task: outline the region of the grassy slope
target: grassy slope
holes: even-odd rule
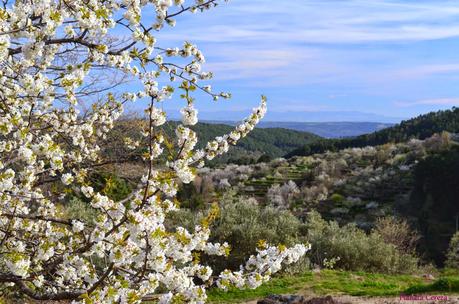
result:
[[[395,275],[373,274],[358,272],[349,272],[329,270],[323,270],[319,273],[315,273],[309,272],[301,275],[280,277],[276,278],[254,290],[244,290],[232,289],[227,292],[215,289],[208,292],[210,302],[215,303],[237,303],[261,298],[273,294],[305,294],[330,295],[343,294],[355,296],[397,296],[401,294],[435,293],[459,293],[459,272],[445,272],[441,274],[439,279],[434,281],[428,281],[422,277],[409,275]]]

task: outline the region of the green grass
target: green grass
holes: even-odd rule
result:
[[[315,276],[314,280],[310,286],[313,291],[318,294],[345,294],[355,296],[387,296],[398,295],[411,286],[423,283],[423,279],[418,277],[407,275],[394,275],[372,274],[361,272],[350,272],[328,271],[323,271],[322,273]]]
[[[411,287],[406,290],[406,294],[432,293],[432,292],[455,293],[459,293],[459,277],[443,277],[429,284],[419,284]]]
[[[273,294],[277,294],[294,293],[303,288],[304,284],[307,284],[312,278],[312,273],[310,273],[295,277],[286,277],[276,278],[264,284],[259,288],[252,290],[241,290],[234,288],[226,292],[218,289],[213,289],[208,292],[209,300],[214,303],[233,303],[260,298]]]
[[[237,303],[262,298],[271,294],[303,294],[332,295],[343,294],[355,296],[397,296],[401,294],[413,294],[439,292],[448,293],[459,293],[459,273],[442,273],[439,279],[430,282],[423,278],[418,276],[408,275],[396,275],[374,274],[359,272],[348,272],[340,271],[324,270],[319,273],[313,273],[309,272],[301,275],[287,277],[278,277],[254,290],[245,290],[231,289],[227,292],[215,289],[209,291],[209,300],[213,303]]]

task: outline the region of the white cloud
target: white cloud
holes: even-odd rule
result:
[[[440,74],[456,73],[459,72],[459,63],[446,63],[444,64],[421,65],[409,68],[399,70],[394,72],[393,76],[401,79],[406,78],[412,79],[417,78],[427,77]]]

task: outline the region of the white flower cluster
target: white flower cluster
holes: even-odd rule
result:
[[[198,121],[198,111],[191,106],[193,105],[189,105],[186,107],[181,109],[182,119],[183,124],[186,125],[195,125]]]
[[[223,255],[229,253],[228,245],[208,243],[210,231],[205,224],[189,231],[179,227],[171,230],[166,227],[165,218],[170,211],[177,209],[176,195],[180,182],[189,183],[194,179],[197,168],[205,160],[221,154],[252,130],[266,112],[266,100],[230,134],[218,137],[202,150],[195,150],[197,135],[188,127],[197,124],[198,118],[189,93],[199,88],[214,99],[231,97],[228,93],[213,94],[209,85],[200,85],[200,81],[211,78],[211,73],[202,71],[204,56],[195,45],[187,42],[180,48],[160,48],[152,34],[167,24],[173,26],[176,22],[171,18],[183,13],[207,10],[217,4],[218,0],[155,0],[71,1],[37,0],[32,3],[17,1],[0,9],[0,58],[3,63],[0,72],[0,235],[2,250],[0,256],[0,275],[11,291],[40,300],[63,300],[99,303],[140,303],[143,297],[157,293],[160,286],[170,292],[161,298],[162,303],[178,302],[203,303],[207,300],[205,290],[213,270],[200,264],[196,257],[200,253]],[[148,143],[144,158],[148,172],[134,191],[123,200],[116,201],[94,187],[89,177],[104,161],[99,145],[107,136],[123,112],[124,103],[138,101],[150,103],[146,109],[148,126],[143,133]],[[290,249],[277,248],[260,251],[241,271],[230,276],[227,272],[221,276],[220,286],[227,280],[238,286],[255,286],[277,270],[282,261],[296,261],[306,250],[305,246]],[[180,88],[186,90],[187,106],[182,109],[183,123],[176,128],[176,140],[168,140],[158,127],[166,123],[166,115],[159,103],[172,97],[175,78],[183,81]],[[114,79],[104,79],[100,68],[118,73],[144,85],[141,92],[125,92],[120,96],[111,90]],[[67,212],[62,204],[67,193],[80,194],[88,199],[87,207],[95,217],[91,220]],[[144,22],[142,12],[147,6],[155,8],[156,18],[153,24]],[[134,150],[141,142],[126,138],[125,145]],[[125,41],[112,38],[110,34],[132,38]],[[159,86],[166,75],[173,84]],[[178,63],[165,61],[179,56]],[[182,60],[190,60],[186,65],[180,66]],[[82,105],[93,102],[88,110]],[[200,278],[204,283],[196,283],[195,277]]]
[[[271,275],[281,270],[282,264],[283,263],[288,265],[298,261],[310,249],[310,245],[298,244],[291,248],[287,248],[281,245],[277,247],[273,246],[267,246],[263,249],[259,249],[257,256],[251,256],[244,267],[242,265],[240,271],[234,272],[227,270],[220,274],[217,284],[220,288],[225,289],[231,286],[235,286],[239,288],[243,288],[247,287],[253,289],[257,288],[264,282],[268,281]]]
[[[235,145],[237,141],[246,136],[249,132],[253,130],[258,122],[263,118],[266,113],[267,107],[267,101],[265,96],[262,96],[261,103],[259,107],[253,109],[252,115],[251,115],[241,123],[236,126],[235,130],[228,134],[223,136],[217,137],[212,141],[209,142],[204,150],[200,151],[197,151],[194,158],[194,162],[202,160],[204,158],[211,160],[217,156],[221,155],[227,152],[229,148],[229,145]]]

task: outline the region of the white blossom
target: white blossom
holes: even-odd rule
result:
[[[71,173],[66,173],[62,175],[61,180],[64,185],[70,185],[73,181],[74,179]]]
[[[72,228],[73,232],[77,233],[83,231],[84,229],[84,223],[80,221],[76,220],[73,220],[72,223]]]
[[[182,123],[185,125],[195,125],[198,121],[198,115],[197,117],[198,111],[191,106],[193,105],[188,105],[188,106],[181,109],[182,119]]]

